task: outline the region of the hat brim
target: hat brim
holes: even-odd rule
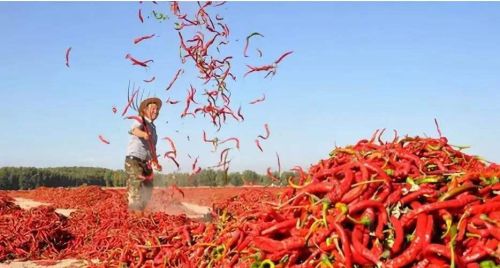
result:
[[[160,110],[162,105],[162,101],[158,98],[154,97],[153,98],[149,98],[142,101],[139,108],[139,113],[142,115],[144,109],[150,104],[156,104],[158,108],[158,110]]]

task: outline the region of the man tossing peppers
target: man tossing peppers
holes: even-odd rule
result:
[[[129,132],[131,136],[127,149],[125,163],[125,169],[127,176],[128,207],[130,211],[142,213],[151,197],[153,186],[153,169],[161,172],[162,168],[158,161],[156,151],[157,138],[156,127],[153,122],[158,117],[159,111],[162,105],[162,101],[158,98],[149,98],[142,101],[138,109],[139,115],[133,123]]]

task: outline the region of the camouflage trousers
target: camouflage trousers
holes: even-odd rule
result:
[[[146,180],[140,179],[149,176],[153,172],[146,162],[131,158],[127,157],[125,161],[125,170],[127,174],[127,183],[128,205],[129,210],[139,211],[143,211],[150,199],[152,194],[153,184],[152,180]]]

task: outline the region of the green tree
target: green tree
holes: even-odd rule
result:
[[[234,186],[239,186],[243,185],[243,182],[241,173],[237,172],[233,172],[228,175],[229,179],[229,183]]]
[[[242,179],[245,183],[253,185],[253,184],[257,184],[260,180],[260,175],[255,172],[256,171],[248,170],[244,170],[242,174]]]
[[[216,186],[216,180],[217,174],[214,170],[210,169],[204,169],[199,173],[197,177],[198,177],[199,184],[205,186]]]

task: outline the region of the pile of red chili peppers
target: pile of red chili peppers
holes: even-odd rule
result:
[[[131,267],[382,267],[494,267],[500,262],[500,166],[461,152],[460,147],[450,145],[446,138],[397,137],[388,142],[380,140],[381,133],[376,132],[371,139],[358,141],[355,145],[334,149],[327,158],[310,167],[308,172],[296,167],[297,176],[289,179],[289,185],[278,198],[264,191],[251,191],[214,205],[214,219],[209,223],[195,221],[182,216],[170,216],[163,213],[153,213],[142,218],[127,214],[125,195],[117,190],[106,190],[108,197],[90,207],[78,209],[67,219],[48,208],[21,210],[5,195],[0,195],[0,261],[17,258],[32,259],[59,259],[73,257],[89,260],[99,260],[98,266],[114,266],[125,264]]]

